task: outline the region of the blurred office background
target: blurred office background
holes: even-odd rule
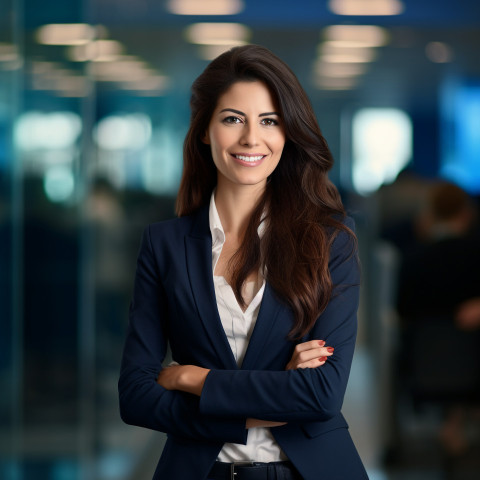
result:
[[[182,167],[182,142],[189,123],[189,86],[211,58],[230,46],[249,42],[265,45],[291,65],[308,93],[337,162],[331,174],[357,224],[364,276],[359,321],[358,349],[344,406],[353,436],[372,479],[403,479],[480,478],[475,421],[469,422],[471,445],[452,465],[437,442],[444,407],[434,399],[417,408],[409,394],[397,381],[401,322],[395,303],[399,266],[406,249],[417,240],[412,227],[424,204],[430,184],[444,178],[463,188],[477,202],[480,189],[480,3],[476,0],[190,0],[0,0],[0,478],[8,480],[142,480],[150,478],[163,443],[163,435],[122,424],[118,413],[116,383],[140,236],[145,224],[171,217]],[[448,351],[437,362],[447,362],[459,352]]]

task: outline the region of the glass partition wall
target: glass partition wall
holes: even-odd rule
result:
[[[21,429],[23,410],[21,406],[23,361],[22,336],[23,317],[22,312],[22,234],[21,230],[22,216],[22,187],[20,165],[16,162],[15,148],[13,140],[13,122],[20,108],[22,52],[18,21],[15,14],[18,10],[17,0],[2,0],[0,4],[2,13],[0,17],[0,389],[1,393],[0,398],[0,476],[8,478],[19,472],[21,441]]]
[[[116,387],[138,245],[144,224],[173,216],[173,201],[182,161],[172,151],[181,151],[182,128],[164,125],[158,113],[166,105],[154,83],[151,96],[148,90],[139,95],[115,82],[101,69],[109,64],[94,61],[96,54],[87,51],[107,35],[105,27],[96,27],[86,22],[83,3],[77,1],[77,13],[67,21],[63,17],[58,31],[39,18],[22,11],[22,1],[1,0],[0,38],[0,393],[0,479],[14,480],[142,479],[142,468],[149,478],[164,436],[125,425],[120,421]]]

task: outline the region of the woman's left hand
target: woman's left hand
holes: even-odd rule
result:
[[[202,391],[205,380],[209,370],[204,368],[192,365],[172,365],[174,366],[165,367],[161,370],[157,378],[157,383],[168,390],[178,390],[200,396]]]
[[[333,355],[334,347],[325,347],[325,341],[321,340],[314,340],[298,344],[295,348],[291,359],[284,370],[302,369],[307,368],[316,368],[325,364],[326,361],[329,356]]]

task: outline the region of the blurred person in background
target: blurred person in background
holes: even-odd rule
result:
[[[403,377],[412,379],[412,388],[418,396],[433,400],[445,407],[445,419],[439,433],[441,444],[447,455],[458,456],[466,451],[470,444],[466,427],[471,415],[478,408],[480,396],[480,242],[475,205],[472,198],[461,188],[450,182],[436,181],[429,190],[426,205],[419,218],[419,237],[421,241],[415,250],[406,254],[401,265],[399,278],[397,308],[407,333],[402,344],[401,362],[406,373]]]
[[[401,316],[410,318],[428,315],[445,314],[453,318],[455,311],[463,301],[478,296],[480,281],[477,268],[480,264],[479,234],[476,225],[476,212],[473,201],[467,193],[455,184],[439,181],[431,186],[427,195],[426,204],[417,221],[417,230],[420,241],[418,246],[413,251],[407,252],[401,269],[397,307]]]
[[[168,439],[154,476],[159,479],[318,479],[320,475],[333,480],[368,478],[351,438],[341,411],[355,344],[359,285],[359,271],[353,222],[347,217],[338,192],[327,176],[333,161],[305,92],[288,66],[266,48],[251,45],[232,49],[215,59],[192,85],[191,122],[184,146],[184,170],[177,203],[178,219],[151,225],[144,232],[138,263],[128,331],[119,382],[121,414],[125,422],[168,433]],[[174,362],[163,367],[169,345]]]

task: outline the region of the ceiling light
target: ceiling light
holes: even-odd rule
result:
[[[214,59],[223,53],[238,45],[199,45],[199,55],[201,59],[209,61]]]
[[[323,56],[322,59],[324,62],[331,63],[368,63],[373,61],[374,57],[373,53],[371,54],[364,54],[360,55],[356,54],[331,54]]]
[[[167,9],[172,13],[180,15],[234,15],[240,13],[244,8],[243,0],[168,0]]]
[[[235,23],[198,23],[190,25],[186,30],[185,33],[188,41],[195,44],[208,45],[242,45],[247,43],[247,40],[250,36],[250,32],[249,28],[241,24]]]
[[[327,43],[319,46],[320,59],[325,62],[330,63],[361,63],[372,62],[376,56],[376,51],[371,48],[339,48],[333,45]]]
[[[87,24],[49,24],[39,28],[36,33],[36,38],[39,44],[54,45],[83,45],[94,39],[95,35],[95,28]]]
[[[90,42],[84,45],[80,45],[72,46],[68,52],[68,58],[73,61],[77,61],[81,62],[88,61],[104,62],[117,60],[123,52],[123,46],[120,42],[113,40],[98,40],[93,42]]]
[[[146,63],[131,57],[124,57],[125,60],[110,62],[100,62],[90,64],[90,71],[97,81],[120,82],[137,81],[151,76],[153,71],[147,67]]]
[[[154,75],[135,81],[129,82],[125,82],[122,84],[122,88],[128,90],[141,90],[156,91],[156,92],[165,90],[169,84],[168,77],[160,75]]]
[[[388,33],[384,28],[371,25],[333,25],[324,29],[323,34],[324,38],[329,42],[341,47],[377,47],[385,45],[388,40]]]
[[[314,81],[316,87],[323,90],[349,90],[353,89],[356,85],[355,78],[338,78],[320,77],[316,77]]]
[[[314,64],[314,72],[318,75],[326,77],[334,77],[338,78],[347,77],[352,77],[364,74],[366,70],[365,63],[355,63],[351,64],[345,63],[325,63],[319,60]]]
[[[19,57],[18,53],[18,49],[15,45],[7,43],[0,43],[0,62],[8,62],[17,60]]]
[[[404,9],[403,4],[398,0],[329,0],[329,9],[334,13],[339,15],[380,16],[398,15],[402,13]]]

